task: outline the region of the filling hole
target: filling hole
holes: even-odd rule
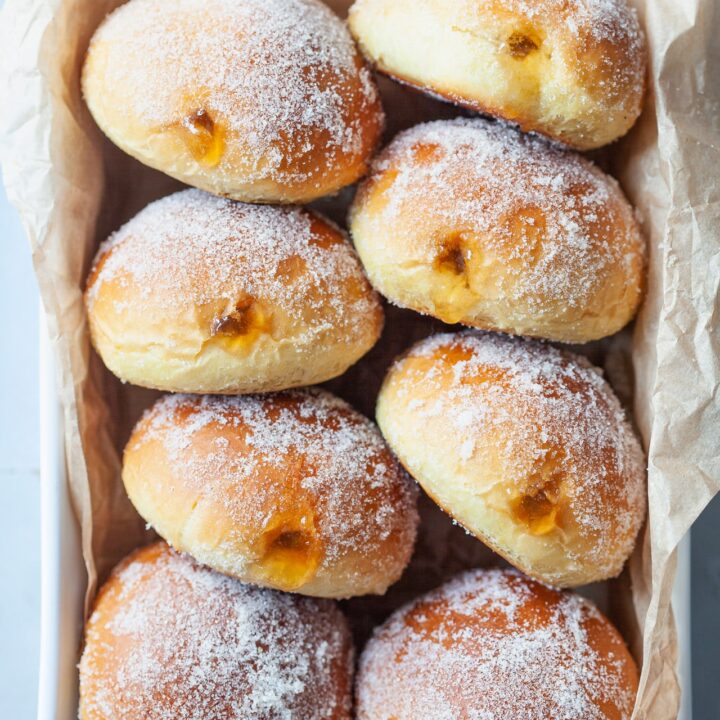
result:
[[[214,319],[212,324],[211,331],[212,336],[222,335],[220,336],[233,337],[242,336],[248,334],[254,327],[257,314],[253,300],[249,298],[245,298],[237,303],[234,310],[229,315]]]
[[[312,538],[309,534],[302,531],[294,530],[281,533],[272,541],[270,551],[273,552],[296,551],[304,552],[312,546]]]
[[[213,136],[215,129],[215,122],[208,112],[204,108],[200,108],[184,118],[182,124],[191,134],[200,136],[204,135],[209,136]]]
[[[557,522],[559,510],[558,503],[561,496],[561,476],[557,474],[551,477],[540,487],[515,499],[512,506],[513,514],[527,526],[531,533],[538,535],[543,535],[548,533],[558,526]]]
[[[540,42],[524,32],[514,32],[507,38],[507,45],[511,56],[518,59],[523,59],[539,48]]]
[[[207,166],[214,166],[219,162],[223,154],[225,145],[224,140],[224,132],[205,108],[199,108],[187,115],[181,120],[180,125],[184,132],[185,143],[193,156],[197,161]]]
[[[449,272],[457,276],[461,276],[465,274],[467,267],[466,251],[462,242],[462,237],[459,235],[446,240],[435,260],[435,265],[437,269]]]
[[[312,518],[306,514],[298,518],[287,518],[264,532],[261,539],[262,556],[259,564],[267,578],[283,589],[292,590],[300,587],[313,576],[320,562],[320,547]]]

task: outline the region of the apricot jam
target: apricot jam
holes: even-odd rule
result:
[[[322,556],[321,548],[312,513],[308,511],[298,515],[283,514],[273,518],[263,533],[259,542],[260,558],[256,565],[268,582],[277,587],[291,591],[299,588],[314,576]]]
[[[539,48],[540,42],[529,34],[522,32],[514,32],[507,38],[507,45],[511,56],[520,60],[524,59]]]
[[[438,270],[447,272],[459,277],[465,275],[467,268],[467,261],[469,254],[465,246],[465,237],[463,233],[456,233],[446,237],[441,241],[439,250],[434,261],[434,267]]]
[[[217,165],[222,158],[225,148],[225,133],[222,127],[216,122],[205,108],[199,108],[184,117],[180,123],[183,139],[193,157],[204,166],[213,167]]]
[[[466,245],[467,240],[464,233],[460,232],[443,237],[439,242],[433,262],[433,268],[438,274],[435,279],[431,298],[434,305],[434,312],[445,322],[451,324],[461,321],[475,301],[475,295],[471,292],[468,272],[471,254]]]
[[[210,332],[212,341],[222,344],[228,350],[237,350],[248,346],[263,333],[269,331],[270,321],[254,298],[246,297],[237,302],[233,310],[227,314],[216,318],[212,322]]]
[[[558,518],[559,510],[558,503],[561,496],[561,481],[559,476],[553,475],[541,486],[531,492],[523,494],[513,500],[511,504],[511,510],[515,517],[528,527],[530,532],[535,535],[545,535],[558,527]]]

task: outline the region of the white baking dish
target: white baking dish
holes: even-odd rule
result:
[[[79,527],[72,508],[67,483],[64,446],[62,414],[56,388],[56,366],[47,333],[45,319],[40,317],[40,439],[41,457],[40,468],[41,490],[41,640],[38,697],[38,718],[45,720],[71,720],[77,717],[77,658],[81,640],[83,600],[87,579],[82,559]]]
[[[82,560],[79,528],[71,507],[66,478],[62,417],[55,387],[56,369],[48,338],[45,332],[45,322],[41,319],[40,360],[41,442],[41,635],[38,720],[72,720],[77,717],[77,656],[81,640],[83,599],[86,583],[86,575]],[[684,690],[680,720],[691,720],[690,593],[690,537],[681,544],[678,555],[678,570],[673,599],[673,605],[679,636],[679,675]]]

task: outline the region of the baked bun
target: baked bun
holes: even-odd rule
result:
[[[300,203],[333,193],[361,177],[381,135],[384,119],[376,86],[343,22],[318,0],[129,0],[106,19],[91,40],[82,75],[84,97],[98,125],[115,144],[140,161],[182,181],[220,195],[251,202]]]
[[[384,436],[401,461],[434,500],[460,524],[525,573],[553,586],[577,586],[617,576],[631,552],[645,513],[645,479],[643,453],[614,393],[600,375],[585,359],[536,342],[472,333],[438,335],[419,343],[392,367],[378,398],[377,417]]]
[[[168,391],[229,394],[277,390],[324,381],[343,373],[376,343],[382,328],[382,309],[351,246],[341,231],[319,216],[304,209],[249,205],[221,199],[190,189],[152,203],[101,246],[88,282],[86,301],[93,343],[109,369],[125,382]]]
[[[535,131],[579,149],[598,148],[622,136],[632,127],[642,108],[647,60],[645,40],[635,11],[623,0],[430,0],[357,0],[350,11],[349,26],[364,52],[379,70],[401,81],[461,105],[511,121],[526,131]]]
[[[641,298],[645,245],[632,209],[616,182],[583,157],[485,120],[460,119],[423,124],[400,134],[378,158],[371,176],[359,189],[350,216],[353,239],[373,285],[392,302],[449,322],[575,343],[597,339],[617,332],[633,318]]]
[[[630,720],[639,683],[636,665],[617,630],[591,603],[574,594],[558,592],[506,570],[476,570],[464,574],[398,611],[377,631],[361,656],[356,687],[357,720],[449,720],[472,718],[495,720]]]
[[[415,487],[386,446],[377,428],[343,401],[321,390],[302,390],[271,395],[228,398],[171,395],[158,401],[136,426],[124,454],[123,478],[128,495],[142,517],[169,543],[215,569],[247,582],[314,596],[341,598],[369,594],[381,594],[399,578],[411,556],[418,522]]]
[[[293,717],[315,720],[350,720],[353,656],[352,643],[345,619],[334,603],[279,593],[246,585],[214,572],[169,549],[165,543],[156,543],[133,553],[116,568],[100,592],[86,630],[86,644],[80,664],[80,720],[177,720],[181,718],[209,720],[266,720]]]

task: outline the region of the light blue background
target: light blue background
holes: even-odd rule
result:
[[[35,716],[39,646],[39,489],[38,302],[29,249],[16,215],[9,207],[3,191],[0,196],[0,536],[2,543],[0,558],[0,717],[4,720],[29,720]]]

